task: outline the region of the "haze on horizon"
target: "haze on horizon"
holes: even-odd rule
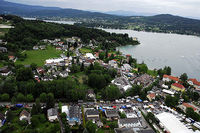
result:
[[[96,11],[103,12],[121,10],[126,11],[130,11],[138,13],[161,14],[170,14],[182,16],[186,17],[199,18],[200,14],[200,0],[6,0],[6,1],[25,4],[32,5],[50,6],[52,7],[71,8],[76,9],[87,10],[92,11],[90,10]]]

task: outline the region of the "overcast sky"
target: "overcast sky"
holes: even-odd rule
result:
[[[154,13],[158,14],[165,13],[189,17],[193,17],[200,18],[200,0],[6,0],[8,1],[26,4],[37,5],[49,6],[53,6],[65,8],[70,8],[86,10],[105,11],[121,10],[137,12]]]

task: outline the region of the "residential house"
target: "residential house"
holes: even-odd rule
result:
[[[99,111],[95,109],[90,109],[85,112],[85,117],[86,115],[87,120],[98,121],[99,119]]]
[[[68,106],[62,106],[61,112],[67,114],[65,115],[69,115],[69,110]]]
[[[5,53],[7,52],[7,48],[5,47],[0,47],[0,52]]]
[[[62,47],[61,46],[57,46],[56,49],[57,50],[62,50]]]
[[[121,128],[137,128],[142,127],[142,126],[138,118],[125,118],[123,119],[119,119],[118,122],[118,127]]]
[[[85,57],[88,59],[95,60],[96,59],[93,55],[92,53],[86,53]]]
[[[39,67],[36,69],[38,74],[44,74],[45,72],[45,70],[41,67]]]
[[[155,133],[153,129],[141,129],[143,130],[139,130],[134,133]]]
[[[61,71],[59,75],[64,78],[68,76],[68,72],[66,71],[62,71],[62,73]]]
[[[151,93],[147,95],[147,97],[149,100],[150,101],[155,100],[156,96],[156,94],[155,93]]]
[[[52,108],[47,110],[47,115],[48,119],[50,122],[54,122],[54,121],[58,120],[58,112],[56,108]]]
[[[185,91],[185,87],[182,85],[178,83],[174,83],[171,85],[171,89],[176,90],[174,91],[179,91],[184,92]]]
[[[131,83],[134,84],[141,85],[145,87],[146,87],[152,84],[154,80],[155,79],[151,76],[147,74],[142,74],[142,75],[134,79]]]
[[[44,45],[42,45],[38,47],[42,50],[45,50],[46,48],[46,46]]]
[[[33,50],[38,50],[40,48],[37,46],[33,46]]]
[[[87,89],[87,98],[90,99],[95,99],[95,94],[93,89],[89,89],[88,91]]]
[[[122,71],[129,72],[133,69],[132,68],[129,64],[123,64],[123,66],[121,68]]]
[[[9,60],[13,61],[17,61],[16,60],[15,56],[8,56]]]
[[[198,108],[193,105],[192,104],[183,102],[180,106],[179,104],[179,106],[185,113],[187,108],[192,108],[195,112],[199,113],[200,112],[199,108]]]
[[[118,68],[118,65],[116,60],[111,60],[107,63],[112,67],[115,68]]]
[[[125,92],[126,91],[131,88],[132,88],[132,87],[129,82],[128,79],[129,78],[123,77],[119,77],[115,79],[111,81],[111,82],[117,86],[120,90]]]
[[[0,68],[0,75],[4,76],[8,76],[11,72],[8,67],[9,66],[4,66],[6,67]]]
[[[177,77],[176,77],[169,75],[165,75],[167,74],[163,75],[163,79],[162,80],[166,82],[174,81],[174,82],[178,83],[179,82],[179,78]]]
[[[4,125],[5,121],[5,117],[1,112],[0,115],[0,127],[2,127]]]
[[[198,90],[200,90],[200,82],[195,79],[188,79],[187,82],[191,85],[192,85]]]
[[[69,109],[69,115],[68,113],[67,118],[69,125],[73,126],[71,125],[76,125],[76,123],[79,124],[81,124],[81,120],[80,119],[81,115],[80,114],[81,110],[80,110],[79,106],[70,106]]]
[[[100,121],[98,121],[97,124],[98,128],[102,128],[103,127],[103,123]]]
[[[115,109],[107,109],[106,108],[105,113],[107,120],[117,120],[119,117],[118,111]]]
[[[134,128],[116,128],[114,129],[115,133],[135,133],[133,129]]]
[[[30,113],[25,110],[23,110],[20,114],[19,118],[21,122],[23,120],[28,121],[29,125],[30,123]]]
[[[128,108],[124,109],[120,109],[120,113],[121,112],[125,114],[127,118],[137,118],[138,117],[136,111],[131,108]]]

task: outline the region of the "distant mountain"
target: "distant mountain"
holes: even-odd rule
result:
[[[117,11],[112,11],[104,12],[104,13],[112,15],[125,16],[152,16],[157,14],[154,13],[149,13],[135,12],[129,11],[119,10],[115,10]]]

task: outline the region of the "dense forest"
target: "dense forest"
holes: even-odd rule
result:
[[[25,20],[16,16],[5,15],[7,16],[1,15],[6,19],[12,21],[15,28],[9,30],[9,31],[5,36],[5,40],[9,41],[8,42],[8,46],[9,50],[24,49],[32,49],[33,46],[36,45],[39,40],[46,39],[51,39],[65,37],[70,37],[75,36],[80,37],[84,44],[85,43],[89,43],[89,41],[93,39],[99,42],[103,45],[107,45],[106,48],[114,48],[121,45],[125,45],[130,44],[134,45],[139,43],[138,41],[134,41],[133,39],[128,37],[128,34],[121,34],[109,33],[99,29],[81,27],[79,26],[70,25],[62,24],[49,23],[37,20],[32,21],[28,20]]]

